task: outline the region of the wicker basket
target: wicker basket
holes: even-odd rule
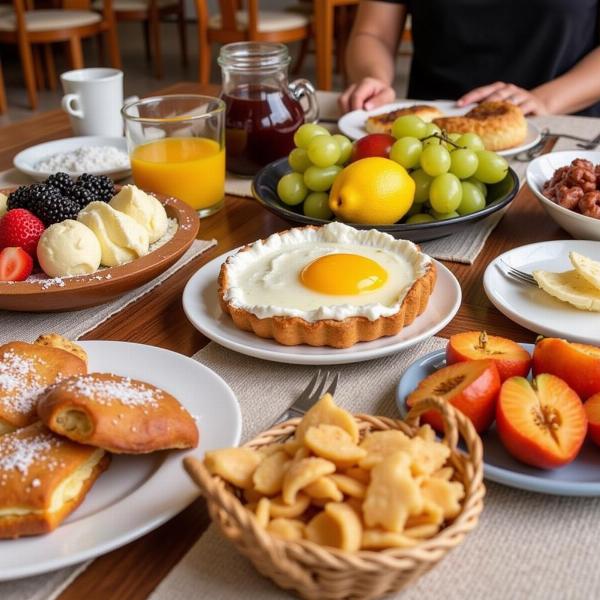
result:
[[[469,420],[446,403],[436,398],[422,400],[414,406],[404,421],[366,415],[355,415],[362,433],[377,430],[398,429],[414,437],[420,414],[435,408],[441,413],[445,427],[444,441],[451,450],[450,461],[456,472],[455,478],[463,483],[465,490],[461,513],[451,523],[436,535],[411,548],[350,553],[317,545],[308,541],[289,542],[273,536],[258,524],[253,514],[249,512],[221,478],[212,476],[198,459],[185,458],[185,467],[206,498],[211,516],[226,537],[253,563],[257,570],[283,588],[293,590],[302,597],[313,600],[372,599],[400,590],[415,581],[435,565],[475,527],[483,507],[484,494],[481,441]],[[292,419],[265,432],[245,445],[255,448],[270,444],[293,434],[300,419]],[[468,452],[464,453],[457,449],[459,433],[465,441]]]

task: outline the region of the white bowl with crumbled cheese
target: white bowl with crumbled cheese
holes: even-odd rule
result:
[[[76,176],[86,173],[97,175],[106,175],[115,180],[120,180],[130,175],[131,170],[125,137],[82,136],[48,142],[31,147],[17,154],[13,161],[15,168],[36,180],[40,181],[57,172],[65,172],[71,175]]]

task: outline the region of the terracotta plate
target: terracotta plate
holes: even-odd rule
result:
[[[100,269],[95,274],[65,278],[60,282],[44,284],[41,280],[10,283],[0,282],[0,309],[27,312],[43,312],[76,310],[105,303],[148,282],[162,273],[179,259],[191,245],[196,237],[199,227],[199,219],[195,210],[181,200],[156,194],[166,210],[168,217],[177,219],[178,227],[173,238],[160,247],[146,255],[121,266]],[[9,194],[13,189],[2,189],[1,193]]]

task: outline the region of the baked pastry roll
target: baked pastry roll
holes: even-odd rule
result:
[[[54,432],[75,441],[102,448],[114,453],[141,454],[166,449],[179,449],[195,447],[198,442],[198,431],[192,416],[173,396],[151,384],[107,373],[93,373],[67,379],[53,386],[40,398],[37,408],[40,419]]]
[[[57,336],[52,343],[70,344],[80,351],[79,356],[66,349],[52,345],[31,344],[18,341],[0,345],[0,435],[28,425],[37,420],[36,406],[39,395],[50,385],[62,379],[87,372],[85,353],[82,349],[64,338]]]
[[[74,443],[52,433],[38,421],[31,425],[0,437],[0,538],[9,538],[46,533],[56,528],[83,500],[97,478],[109,465],[110,457],[104,450]]]
[[[414,115],[419,116],[424,122],[430,122],[434,119],[444,115],[437,107],[426,105],[414,105],[375,115],[367,118],[365,128],[368,133],[382,133],[391,134],[393,123],[398,117],[406,115]]]
[[[523,143],[527,135],[527,122],[520,108],[512,103],[504,101],[483,102],[462,116],[436,118],[433,122],[448,133],[466,133],[471,132],[477,134],[482,140],[487,150],[499,151],[515,147]]]

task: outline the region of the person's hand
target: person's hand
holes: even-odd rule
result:
[[[508,101],[520,107],[524,114],[529,115],[544,115],[550,113],[542,100],[533,93],[515,85],[502,82],[495,82],[495,83],[479,87],[472,90],[460,98],[457,102],[459,106],[486,101]]]
[[[368,77],[363,79],[358,83],[350,85],[340,97],[339,102],[340,108],[343,113],[358,109],[371,110],[384,104],[392,102],[395,98],[395,92],[392,87],[380,80]]]

